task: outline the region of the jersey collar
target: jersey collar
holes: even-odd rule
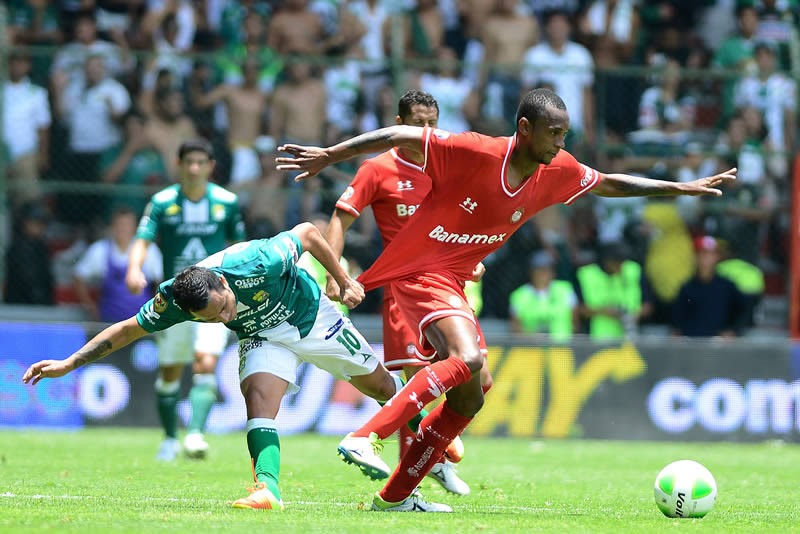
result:
[[[423,167],[417,164],[402,157],[396,147],[391,149],[391,152],[395,160],[396,160],[400,163],[410,167],[420,172],[424,172]]]
[[[516,132],[514,135],[508,138],[508,145],[501,170],[500,179],[503,190],[509,197],[513,197],[522,191],[530,180],[529,178],[523,181],[517,189],[513,191],[511,189],[507,182],[506,173],[507,164],[511,153],[516,144]]]

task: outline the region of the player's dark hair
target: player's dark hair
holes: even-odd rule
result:
[[[198,311],[207,307],[210,299],[209,292],[215,290],[220,292],[223,288],[221,280],[218,274],[207,268],[195,266],[190,266],[176,275],[172,287],[175,304],[187,313]]]
[[[562,99],[552,90],[544,88],[539,88],[530,91],[522,97],[518,107],[515,124],[523,117],[527,118],[532,125],[539,118],[544,116],[548,107],[551,107],[560,110],[567,110],[566,106]]]
[[[193,152],[202,152],[206,154],[210,160],[214,159],[212,144],[207,139],[200,137],[196,137],[185,141],[181,144],[178,150],[178,156],[179,160],[183,159],[186,154]]]
[[[439,108],[438,103],[432,95],[426,92],[414,89],[412,89],[403,94],[400,99],[398,105],[398,114],[404,121],[412,112],[413,106],[418,105],[435,108],[439,113]]]

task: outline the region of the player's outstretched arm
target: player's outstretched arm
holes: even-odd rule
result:
[[[357,217],[337,207],[331,217],[328,227],[326,239],[337,258],[341,258],[342,253],[344,246],[345,234]],[[339,301],[340,297],[340,287],[329,271],[326,275],[326,295],[332,300]]]
[[[148,334],[138,323],[134,316],[126,320],[116,323],[101,332],[71,356],[63,360],[45,360],[32,364],[25,373],[23,377],[23,382],[28,383],[32,380],[33,385],[45,377],[55,378],[60,377],[86,364],[104,357],[118,349]]]
[[[404,125],[396,125],[365,133],[333,146],[325,148],[288,144],[280,146],[278,150],[293,157],[276,157],[277,169],[284,171],[302,171],[294,180],[297,181],[314,176],[327,166],[350,158],[360,154],[370,154],[387,150],[394,147],[403,147],[419,151],[422,141],[423,128]]]
[[[722,195],[722,190],[715,188],[736,179],[736,168],[731,169],[716,175],[684,183],[643,178],[622,174],[605,174],[597,186],[590,191],[600,196],[611,197],[621,197],[667,195],[687,195],[692,196],[707,195],[718,196]]]
[[[302,223],[290,230],[300,238],[302,247],[321,263],[339,285],[341,302],[350,308],[355,307],[364,299],[364,291],[363,286],[354,280],[347,274],[338,261],[338,257],[333,251],[328,243],[316,227],[310,223]]]

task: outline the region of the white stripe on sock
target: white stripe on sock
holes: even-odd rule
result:
[[[247,420],[246,427],[246,433],[253,429],[262,428],[277,429],[276,424],[274,419],[266,418],[253,418]]]

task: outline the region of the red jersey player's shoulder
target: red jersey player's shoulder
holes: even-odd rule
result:
[[[465,148],[472,151],[479,152],[497,152],[499,148],[505,149],[509,142],[509,137],[492,137],[475,132],[469,131],[456,134],[442,130],[433,128],[426,128],[423,134],[423,150],[431,146],[454,148]]]
[[[575,157],[565,150],[560,150],[554,159],[543,168],[548,179],[545,183],[552,189],[559,203],[570,204],[597,185],[602,178],[600,173],[594,169],[577,161]]]

